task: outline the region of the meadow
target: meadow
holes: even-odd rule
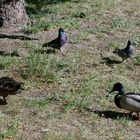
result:
[[[26,3],[27,11],[31,20],[31,24],[27,27],[22,26],[20,32],[5,31],[1,31],[0,36],[0,77],[5,76],[13,77],[18,81],[24,82],[24,86],[25,90],[20,94],[6,97],[8,104],[4,105],[0,105],[0,139],[5,140],[92,140],[106,140],[110,139],[115,140],[140,140],[140,121],[136,120],[124,114],[129,112],[118,108],[114,105],[114,94],[109,93],[115,82],[121,82],[124,86],[127,92],[131,91],[140,92],[140,5],[140,0],[134,0],[63,0],[43,1],[41,2],[30,0]],[[56,38],[60,27],[64,28],[68,36],[68,41],[65,47],[66,56],[63,56],[58,49],[53,53],[46,53],[42,47],[42,44]],[[132,40],[134,44],[134,56],[129,60],[121,63],[121,58],[112,52],[117,48],[122,48],[126,47],[128,39]]]

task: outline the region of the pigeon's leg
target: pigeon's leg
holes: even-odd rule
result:
[[[65,54],[65,55],[69,52],[71,48],[69,48]]]
[[[127,59],[123,58],[122,59],[122,63],[125,63],[125,60]]]
[[[63,51],[62,46],[60,49],[60,53],[61,52],[64,57],[65,55]]]
[[[137,114],[137,119],[140,120],[139,113],[138,111]]]
[[[130,112],[129,115],[129,117],[132,117],[133,112]]]
[[[3,97],[4,101],[7,102],[4,96]]]

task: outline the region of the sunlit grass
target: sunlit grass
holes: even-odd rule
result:
[[[139,8],[138,10],[139,0],[134,1],[126,0],[128,1],[96,0],[89,0],[85,1],[81,0],[60,0],[48,1],[36,2],[29,0],[28,2],[27,9],[30,16],[34,23],[23,29],[23,33],[29,33],[33,36],[37,37],[39,40],[24,41],[23,46],[27,51],[25,56],[0,55],[0,64],[1,76],[5,75],[9,75],[23,80],[25,89],[22,94],[10,96],[7,97],[8,104],[1,107],[0,123],[1,123],[0,139],[40,139],[45,140],[62,139],[113,139],[117,140],[128,139],[137,139],[139,136],[139,126],[137,120],[136,122],[130,117],[124,114],[124,112],[129,113],[115,106],[114,99],[115,94],[108,93],[116,82],[121,82],[125,88],[127,92],[140,92],[140,73],[139,69],[140,63],[139,55],[140,49],[139,24]],[[68,36],[68,41],[65,48],[70,47],[69,52],[64,56],[62,56],[58,49],[53,53],[46,53],[45,49],[40,46],[49,38],[54,38],[54,31],[58,32],[58,28],[61,27],[65,29]],[[124,48],[128,39],[132,39],[134,43],[134,57],[126,62],[117,64],[110,64],[103,60],[104,57],[113,60],[119,60],[119,56],[118,56],[112,52],[117,48]],[[20,50],[14,50],[14,54],[19,54]]]

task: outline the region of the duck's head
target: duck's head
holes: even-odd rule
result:
[[[118,91],[119,93],[119,95],[123,95],[125,92],[125,90],[121,83],[118,83],[114,84],[114,85],[111,91],[109,92],[111,93],[115,91]]]

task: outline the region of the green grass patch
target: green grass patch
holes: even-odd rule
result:
[[[23,100],[22,101],[24,105],[25,106],[31,108],[35,108],[46,107],[50,101],[47,99],[40,100],[36,101],[38,100],[25,99]]]

